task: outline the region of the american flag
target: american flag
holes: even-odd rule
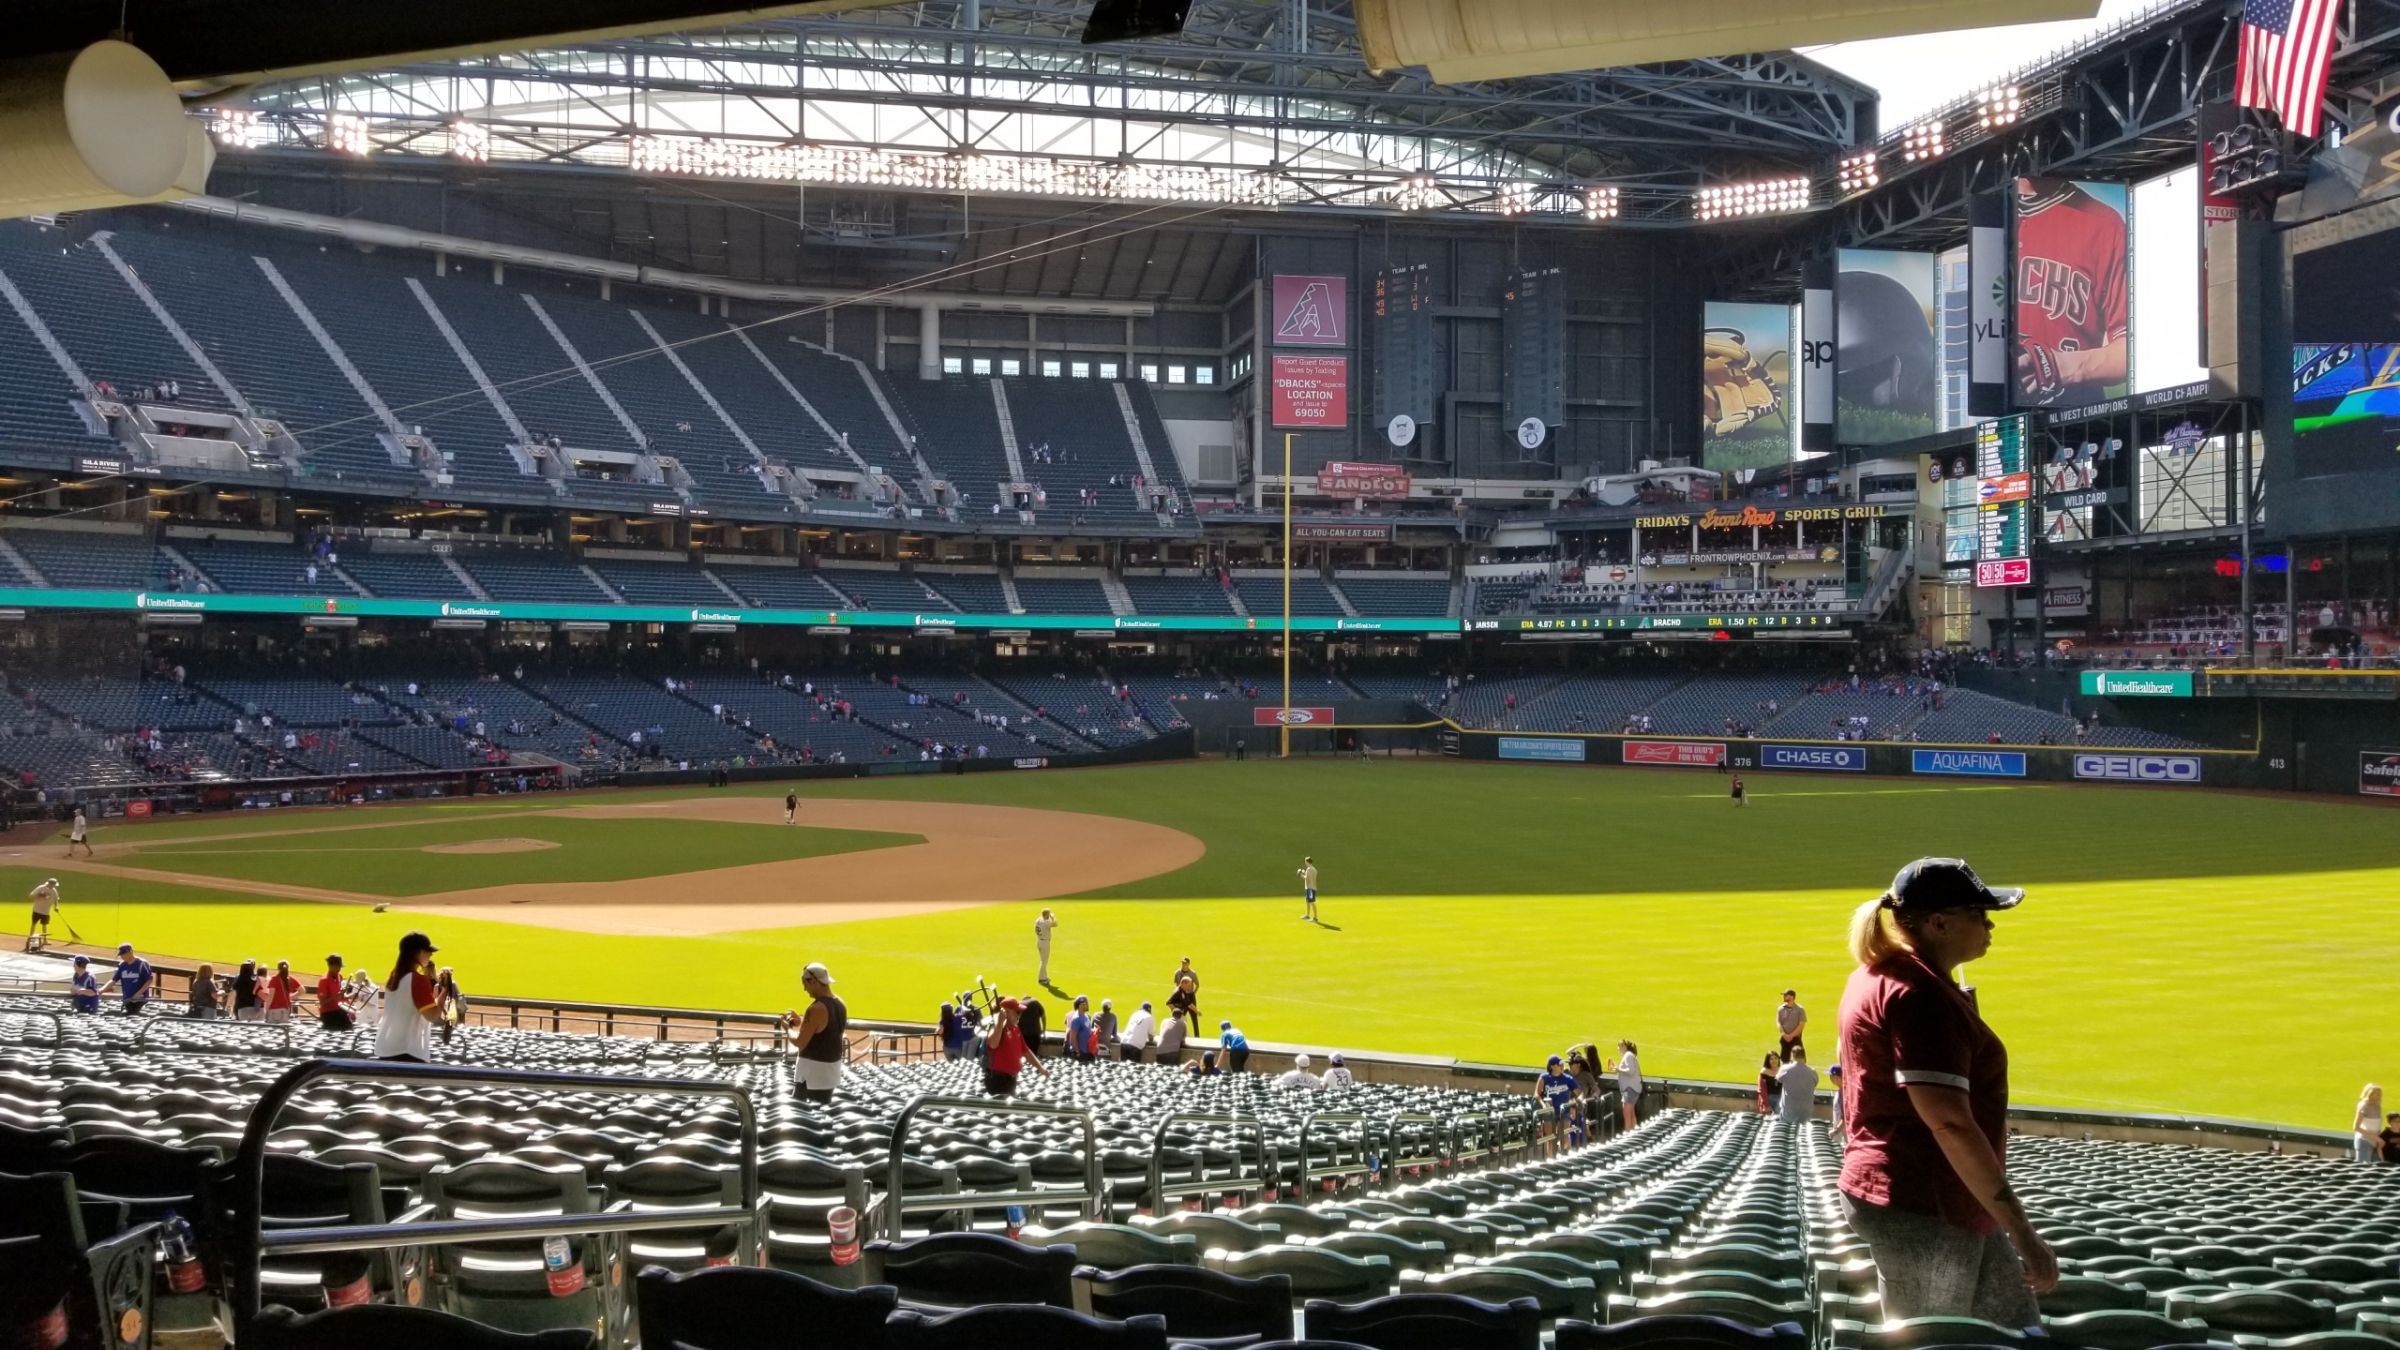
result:
[[[2244,0],[2240,37],[2237,100],[2240,106],[2275,110],[2289,131],[2301,137],[2314,137],[2320,129],[2322,101],[2334,44],[2338,0]]]

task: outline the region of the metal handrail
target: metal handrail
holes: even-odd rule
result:
[[[1403,1159],[1400,1154],[1400,1127],[1404,1124],[1425,1124],[1446,1127],[1447,1117],[1420,1111],[1394,1111],[1384,1117],[1386,1148],[1381,1170],[1387,1180],[1397,1177],[1403,1164],[1428,1163],[1439,1165],[1445,1163],[1448,1155],[1437,1144],[1437,1151],[1429,1156]]]
[[[1079,1120],[1083,1128],[1086,1178],[1081,1198],[1084,1219],[1098,1219],[1106,1196],[1094,1120],[1089,1110],[1056,1104],[997,1099],[926,1096],[909,1101],[895,1120],[890,1135],[887,1189],[882,1201],[887,1217],[887,1237],[896,1241],[902,1237],[904,1214],[911,1212],[987,1209],[995,1205],[1052,1205],[1078,1197],[1075,1191],[1059,1189],[1018,1192],[949,1192],[913,1196],[906,1195],[904,1142],[910,1125],[921,1110],[928,1108],[953,1109],[988,1113],[1061,1117]]]
[[[1320,1122],[1335,1124],[1355,1124],[1360,1126],[1360,1161],[1349,1167],[1335,1166],[1327,1169],[1326,1175],[1358,1175],[1370,1170],[1365,1160],[1366,1153],[1372,1149],[1372,1119],[1362,1113],[1325,1111],[1304,1113],[1298,1130],[1297,1149],[1299,1157],[1296,1183],[1301,1204],[1311,1195],[1312,1157],[1309,1145],[1311,1131]]]
[[[746,1258],[755,1257],[761,1192],[758,1176],[758,1125],[748,1090],[736,1085],[698,1080],[658,1080],[546,1070],[515,1070],[384,1060],[312,1059],[291,1067],[266,1089],[253,1109],[229,1170],[228,1246],[227,1299],[238,1327],[245,1330],[261,1308],[261,1265],[269,1253],[319,1253],[368,1250],[392,1244],[425,1245],[456,1241],[517,1240],[536,1237],[734,1226],[740,1234]],[[278,1118],[304,1086],[331,1078],[471,1087],[518,1087],[640,1095],[713,1096],[733,1101],[741,1122],[740,1168],[741,1204],[698,1209],[636,1212],[615,1206],[602,1213],[540,1216],[503,1220],[457,1220],[266,1229],[264,1219],[264,1173],[269,1139]]]
[[[1264,1192],[1268,1165],[1268,1147],[1263,1120],[1257,1117],[1188,1111],[1169,1111],[1154,1127],[1148,1174],[1148,1194],[1155,1213],[1165,1213],[1168,1200],[1187,1195],[1255,1191]],[[1236,1171],[1231,1184],[1208,1182],[1205,1161],[1200,1162],[1194,1180],[1170,1184],[1165,1181],[1164,1155],[1167,1129],[1174,1124],[1209,1124],[1234,1126],[1237,1131],[1247,1129],[1255,1139],[1261,1168],[1254,1187],[1241,1184],[1245,1179],[1240,1170],[1238,1140],[1236,1151]]]

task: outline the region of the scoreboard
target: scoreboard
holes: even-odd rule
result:
[[[1435,416],[1433,313],[1434,295],[1429,265],[1386,267],[1375,274],[1368,327],[1374,347],[1371,394],[1371,420],[1386,446],[1405,458],[1430,458],[1429,435]]]
[[[1987,420],[1978,425],[1976,452],[1976,586],[2001,587],[2030,584],[2031,571],[2029,538],[2032,486],[2026,455],[2027,416],[2020,414]]]

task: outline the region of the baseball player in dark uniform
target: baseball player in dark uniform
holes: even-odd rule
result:
[[[2128,276],[2125,217],[2071,181],[2041,178],[2017,179],[2017,243],[2014,370],[2020,407],[2070,406],[2101,399],[2128,380]]]

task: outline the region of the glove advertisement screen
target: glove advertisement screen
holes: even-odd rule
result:
[[[1843,249],[1838,254],[1835,394],[1838,407],[1836,439],[1844,445],[1883,445],[1926,435],[1938,430],[1941,358],[1937,337],[1936,258],[1929,253]]]
[[[1723,471],[1776,466],[1794,459],[1792,312],[1788,305],[1708,301],[1704,307],[1701,398],[1701,436],[1704,468]]]
[[[2015,179],[2014,300],[2011,374],[2018,408],[2074,407],[2122,396],[2128,392],[2130,314],[2128,288],[2127,188],[2121,184],[2025,177]]]

